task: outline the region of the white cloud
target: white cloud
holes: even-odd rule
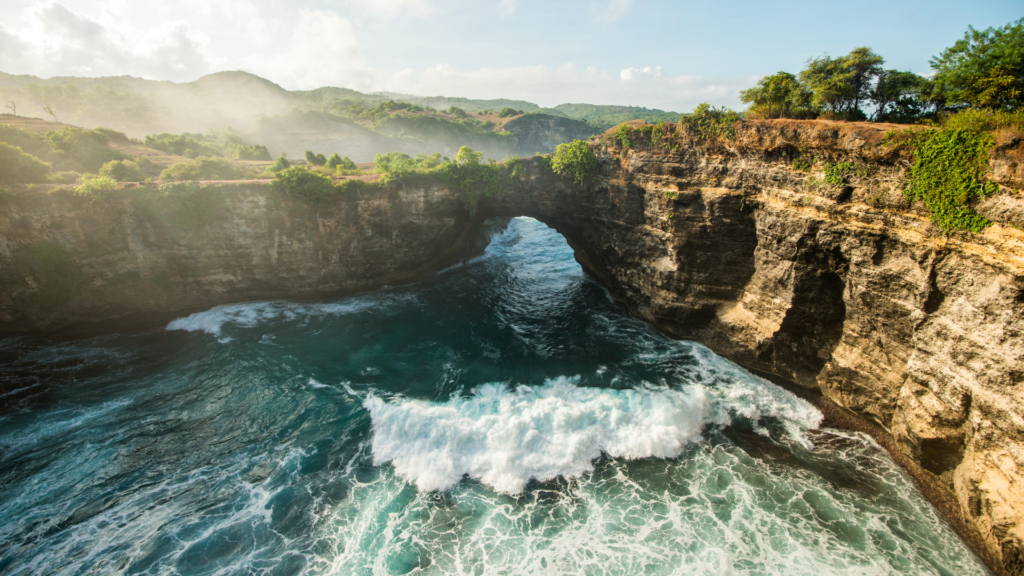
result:
[[[499,15],[504,18],[513,16],[518,8],[518,0],[500,0],[497,7]]]
[[[330,85],[366,90],[373,88],[374,76],[362,53],[351,22],[333,13],[328,12],[303,10],[293,24],[291,36],[271,55],[257,55],[246,60],[248,69],[290,89],[309,89]]]
[[[427,17],[436,10],[427,0],[358,0],[352,3],[359,11],[382,19],[401,19],[415,17]]]
[[[187,80],[210,71],[210,63],[205,51],[205,38],[183,21],[166,21],[136,38],[127,37],[115,28],[73,12],[56,1],[31,5],[24,12],[25,27],[16,31],[0,28],[0,65],[6,70],[25,72],[41,75],[77,74],[90,76],[127,74],[176,80]]]
[[[371,90],[375,78],[362,53],[352,23],[332,12],[304,10],[288,14],[288,21],[265,13],[245,0],[230,0],[213,8],[204,0],[178,0],[173,8],[165,4],[152,8],[158,17],[153,17],[139,6],[115,0],[105,3],[99,14],[88,18],[56,2],[35,3],[23,10],[23,25],[16,30],[0,27],[0,70],[12,73],[28,73],[41,76],[74,75],[87,76],[128,75],[187,82],[216,70],[241,69],[259,74],[290,89],[305,89],[329,85]],[[210,31],[219,44],[212,47],[210,37],[195,28],[194,23]],[[147,28],[135,23],[148,20],[161,23]],[[179,15],[188,15],[192,23],[174,17]]]
[[[553,69],[543,65],[521,67],[489,68],[465,71],[443,64],[421,71],[407,69],[394,74],[387,83],[386,90],[423,95],[444,95],[477,98],[500,98],[523,99],[547,106],[570,102],[584,102],[598,104],[625,104],[679,111],[688,111],[705,100],[717,105],[738,106],[737,94],[739,90],[750,86],[757,78],[745,77],[717,79],[689,76],[667,76],[660,67],[630,68],[621,71],[618,78],[594,68],[579,70],[570,63]]]
[[[617,21],[629,13],[634,0],[609,0],[605,3],[603,3],[598,7],[596,20],[610,24]]]
[[[620,73],[620,79],[623,81],[629,81],[646,77],[655,76],[659,77],[663,75],[662,67],[659,66],[652,69],[649,65],[642,69],[632,68],[623,69]]]

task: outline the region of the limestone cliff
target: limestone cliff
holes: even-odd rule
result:
[[[544,114],[525,114],[506,123],[503,129],[513,134],[514,140],[512,146],[515,154],[522,156],[530,156],[538,153],[547,154],[553,152],[559,144],[576,140],[586,140],[601,131],[582,121]]]
[[[357,193],[317,209],[251,185],[222,188],[223,202],[207,220],[173,218],[123,194],[107,201],[28,193],[0,200],[0,331],[43,331],[118,319],[164,320],[168,315],[229,301],[276,297],[306,298],[353,292],[408,280],[483,249],[481,223],[490,216],[534,216],[561,232],[576,252],[577,260],[634,313],[674,336],[699,340],[732,359],[823,394],[824,406],[875,423],[877,435],[917,478],[996,571],[1024,575],[1024,419],[1020,408],[1024,395],[1024,233],[1018,227],[1022,221],[1020,144],[1009,143],[994,154],[991,175],[1006,188],[977,207],[996,223],[981,234],[942,236],[919,206],[908,203],[901,190],[909,163],[904,151],[881,144],[885,126],[814,122],[744,122],[733,139],[708,142],[680,139],[623,150],[598,142],[601,173],[579,185],[549,172],[540,160],[527,160],[525,173],[507,194],[480,199],[475,216],[466,212],[459,195],[441,185],[418,184]],[[864,168],[839,186],[823,183],[821,166],[844,160]]]

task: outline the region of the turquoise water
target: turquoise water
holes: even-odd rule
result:
[[[7,338],[0,347],[0,574],[35,574],[623,574],[988,574],[898,467],[868,437],[819,427],[821,416],[812,406],[694,343],[671,341],[615,306],[605,291],[583,274],[561,236],[534,220],[516,219],[483,256],[410,286],[388,288],[355,298],[320,303],[262,302],[223,306],[176,320],[164,329],[65,342]]]

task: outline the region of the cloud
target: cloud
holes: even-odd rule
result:
[[[604,3],[598,7],[596,20],[609,24],[613,23],[627,15],[631,8],[634,0],[608,0],[607,3]]]
[[[292,26],[292,35],[271,55],[257,55],[246,60],[247,68],[290,89],[309,89],[330,85],[366,90],[373,89],[374,73],[367,65],[351,22],[333,13],[320,11],[302,10]]]
[[[518,0],[500,0],[497,7],[497,10],[500,16],[504,18],[513,16],[518,8]]]
[[[24,11],[26,26],[16,32],[0,27],[0,66],[7,70],[28,72],[44,76],[74,74],[91,76],[128,74],[174,80],[188,80],[210,71],[210,63],[205,51],[205,38],[183,21],[166,21],[137,38],[128,38],[115,28],[73,12],[55,1],[31,6]]]
[[[421,71],[407,69],[394,74],[386,83],[386,90],[423,95],[442,95],[489,99],[494,98],[524,99],[547,107],[569,102],[584,102],[598,104],[627,104],[678,111],[688,111],[705,100],[717,105],[738,106],[738,91],[753,84],[757,79],[749,76],[716,79],[693,76],[668,76],[660,67],[626,68],[617,77],[592,67],[580,70],[570,63],[554,68],[543,65],[471,70],[458,70],[444,63]]]
[[[232,0],[224,5],[202,7],[196,0],[178,0],[175,10],[161,5],[158,25],[147,28],[131,24],[146,17],[137,5],[111,1],[98,19],[83,16],[56,2],[35,3],[23,11],[24,26],[15,31],[0,26],[0,69],[14,73],[29,73],[46,77],[64,75],[92,76],[129,75],[177,81],[190,81],[214,71],[226,69],[243,69],[268,78],[290,89],[305,89],[331,85],[367,90],[373,88],[374,73],[367,65],[351,22],[332,12],[304,10],[289,14],[288,21],[267,15],[246,0]],[[172,18],[179,14],[188,14],[192,21],[216,32],[217,46],[211,46],[210,38],[188,22]]]
[[[426,0],[359,0],[352,3],[359,11],[378,18],[387,19],[401,19],[415,17],[425,17],[431,15],[436,9]]]

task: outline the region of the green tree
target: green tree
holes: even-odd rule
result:
[[[318,154],[308,150],[305,153],[305,158],[308,163],[313,166],[324,166],[327,162],[327,158],[321,153]]]
[[[576,183],[594,174],[597,170],[598,164],[596,156],[587,142],[580,140],[574,140],[573,142],[560,144],[557,147],[552,159],[552,170],[564,175],[571,175]]]
[[[20,148],[0,142],[0,184],[18,184],[44,182],[49,172],[49,166],[34,156],[23,152]]]
[[[342,164],[342,160],[340,156],[336,153],[329,157],[327,161],[326,166],[331,169],[336,169]]]
[[[291,167],[291,163],[287,159],[287,154],[282,152],[280,156],[275,160],[275,162],[271,168],[272,171],[276,173]]]
[[[183,181],[188,180],[233,180],[244,176],[244,172],[235,165],[231,160],[218,157],[200,157],[196,159],[172,165],[163,171],[160,176],[161,180]]]
[[[306,170],[301,167],[291,167],[278,172],[271,186],[275,191],[303,199],[317,205],[325,203],[334,198],[337,190],[332,179],[327,176]]]
[[[456,164],[460,166],[475,165],[480,165],[484,155],[483,152],[477,152],[467,146],[461,146],[457,153],[454,160]]]
[[[991,28],[981,31],[969,27],[963,38],[929,62],[935,73],[931,98],[939,107],[956,109],[967,107],[1010,110],[1024,107],[1024,17],[999,28]]]
[[[834,59],[828,56],[808,60],[806,69],[800,73],[800,78],[813,92],[813,104],[829,111],[833,116],[851,120],[867,118],[860,108],[861,103],[870,98],[873,80],[882,72],[883,58],[866,47],[858,47],[845,56]]]
[[[112,160],[101,167],[99,171],[100,176],[108,177],[120,182],[139,182],[145,180],[145,176],[139,166],[135,162],[128,160]]]
[[[812,94],[793,74],[781,71],[773,75],[763,77],[756,86],[739,92],[741,101],[750,105],[750,111],[765,118],[782,118],[793,117],[796,111],[806,111],[811,102]]]
[[[921,97],[928,91],[928,80],[912,72],[893,70],[884,70],[879,74],[877,82],[871,91],[870,100],[876,108],[872,118],[877,121],[886,122],[911,123],[924,112],[924,102]]]
[[[498,113],[498,117],[501,118],[515,116],[521,113],[515,109],[510,107],[506,107],[501,109]]]

